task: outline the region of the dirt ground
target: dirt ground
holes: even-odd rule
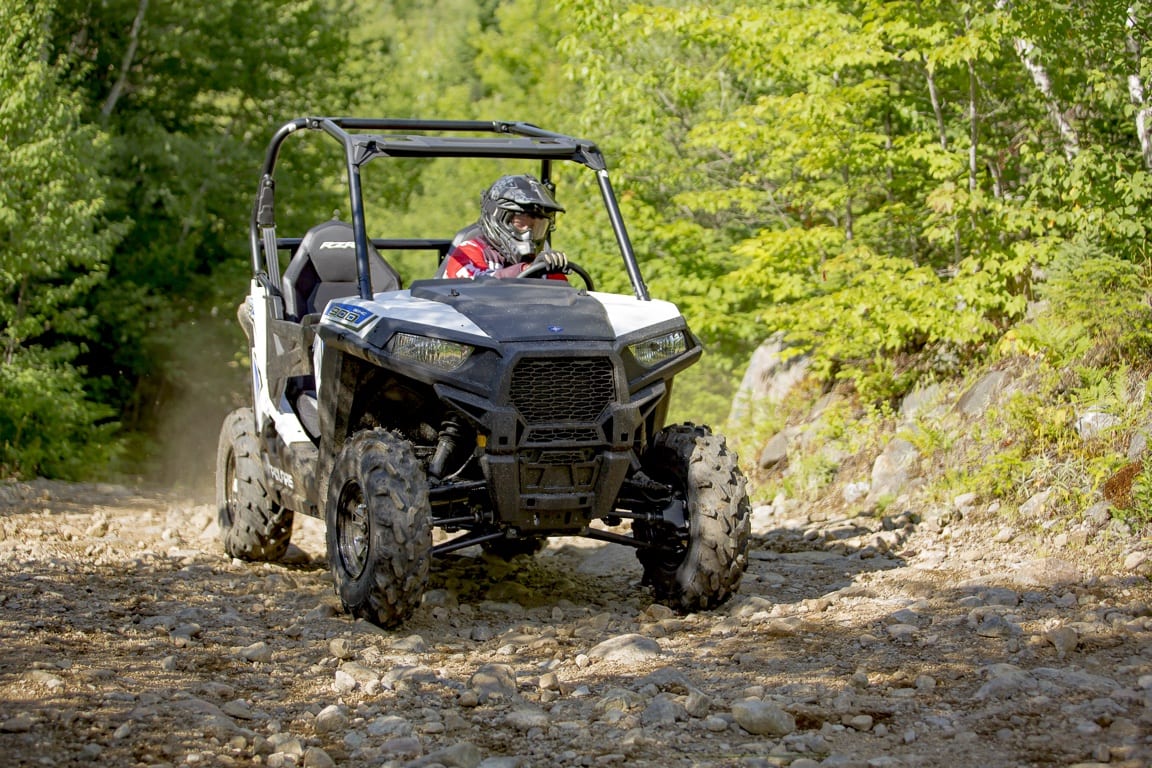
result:
[[[435,563],[424,605],[401,631],[385,632],[343,614],[332,589],[319,521],[298,518],[287,560],[272,565],[233,561],[219,547],[213,506],[137,488],[40,482],[0,485],[0,763],[11,766],[551,766],[973,766],[1149,766],[1152,759],[1152,563],[1139,543],[1045,537],[971,510],[906,510],[896,515],[813,521],[803,509],[756,509],[751,564],[736,599],[710,613],[682,617],[652,603],[631,550],[572,538],[554,541],[538,556],[505,563],[468,551]]]

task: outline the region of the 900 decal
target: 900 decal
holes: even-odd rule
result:
[[[356,330],[364,326],[374,316],[371,311],[362,307],[338,303],[332,303],[328,308],[325,316],[337,324]]]

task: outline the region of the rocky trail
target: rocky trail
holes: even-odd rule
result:
[[[1112,556],[1105,540],[1090,549],[1057,545],[960,504],[893,515],[816,521],[794,504],[756,509],[751,567],[736,598],[715,612],[682,617],[652,603],[631,550],[572,538],[554,541],[537,557],[502,563],[468,551],[435,564],[424,605],[404,629],[387,633],[340,613],[325,562],[321,525],[298,517],[289,558],[277,565],[236,562],[222,554],[211,506],[115,486],[37,482],[0,487],[0,763],[10,766],[444,766],[506,768],[517,766],[949,766],[1149,766],[1152,762],[1152,595],[1147,558]]]

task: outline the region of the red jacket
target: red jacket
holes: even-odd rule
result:
[[[444,278],[467,278],[471,279],[484,275],[498,277],[514,277],[527,268],[528,263],[520,263],[506,264],[502,254],[487,241],[482,235],[478,233],[465,239],[455,246],[447,255],[443,274]]]
[[[478,227],[465,230],[464,237],[447,255],[441,276],[445,278],[462,278],[473,279],[479,276],[489,276],[499,278],[514,278],[531,265],[532,260],[508,264],[501,253],[480,233]],[[546,278],[568,281],[564,274],[558,273],[551,273]]]

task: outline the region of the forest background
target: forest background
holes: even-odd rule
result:
[[[868,411],[881,414],[913,388],[1010,355],[1040,356],[1061,372],[1060,397],[1076,397],[1108,371],[1146,369],[1152,338],[1149,304],[1149,213],[1152,200],[1152,72],[1150,3],[1093,0],[845,1],[393,0],[223,0],[209,4],[113,0],[16,0],[0,7],[0,157],[0,477],[192,479],[174,469],[210,475],[218,424],[248,391],[248,372],[234,311],[248,280],[247,225],[263,152],[274,129],[292,117],[321,114],[519,120],[595,140],[605,152],[651,293],[677,302],[710,352],[678,385],[674,416],[741,432],[761,427],[724,423],[750,352],[774,333],[810,360],[813,381],[848,393]],[[445,237],[475,217],[478,194],[490,180],[479,168],[403,165],[370,188],[400,226]],[[602,230],[565,228],[563,246],[610,290],[628,290]],[[321,177],[307,154],[286,158],[283,175],[300,195],[339,206],[339,179]],[[316,223],[290,211],[282,231]],[[457,189],[476,190],[462,206]]]

